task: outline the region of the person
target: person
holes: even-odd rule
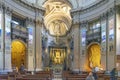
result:
[[[14,65],[12,69],[14,70],[12,71],[18,73],[18,67]]]
[[[95,68],[94,67],[92,71],[94,79],[97,80],[98,80],[98,77],[97,72]]]
[[[18,67],[16,65],[16,69],[15,67],[17,74],[18,72]]]
[[[90,72],[86,79],[87,80],[95,80],[93,76],[92,72]]]
[[[111,80],[117,80],[115,76],[117,71],[116,68],[113,68],[111,72],[110,73]]]
[[[24,72],[25,71],[25,67],[23,63],[22,63],[19,70],[21,71],[19,72]]]

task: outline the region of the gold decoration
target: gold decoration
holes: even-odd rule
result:
[[[100,47],[99,45],[96,44],[92,45],[89,49],[89,63],[91,68],[97,67],[101,67],[100,60],[101,60]]]
[[[12,42],[12,65],[18,67],[19,68],[22,63],[25,63],[25,58],[26,48],[24,44],[18,40],[16,40]]]
[[[50,57],[54,65],[55,64],[62,64],[64,62],[65,56],[65,49],[63,52],[63,49],[51,49],[50,53]]]

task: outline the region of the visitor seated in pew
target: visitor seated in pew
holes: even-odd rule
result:
[[[93,76],[92,72],[90,72],[87,77],[86,80],[95,80]]]
[[[96,67],[92,69],[92,73],[95,80],[98,80],[98,77],[97,72],[100,70],[98,69],[100,68]]]
[[[24,63],[22,63],[19,69],[20,73],[24,73],[25,72],[25,68]]]
[[[111,80],[117,80],[116,73],[117,73],[117,69],[115,68],[114,67],[110,73]]]

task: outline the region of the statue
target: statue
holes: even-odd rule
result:
[[[89,52],[89,59],[90,67],[92,68],[96,67],[100,67],[100,62],[101,58],[100,49],[99,45],[94,45],[90,47]]]

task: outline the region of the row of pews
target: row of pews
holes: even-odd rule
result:
[[[14,72],[10,72],[7,74],[0,74],[0,80],[52,80],[53,76],[53,72],[51,71],[41,71],[35,72],[33,75],[32,73],[27,71],[27,72],[22,73],[22,74]],[[70,71],[63,71],[62,74],[62,80],[86,80],[86,76],[87,77],[89,72],[83,72],[77,73]],[[108,75],[103,74],[105,73],[97,73],[98,77],[98,80],[110,80],[110,76]],[[120,80],[120,77],[115,76],[117,77],[117,80]]]
[[[69,71],[63,71],[62,78],[63,76],[63,80],[85,80],[88,74],[87,72],[77,73]]]
[[[86,80],[87,75],[88,77],[89,72],[84,72],[76,73],[69,71],[63,71],[62,78],[63,76],[63,80]],[[110,75],[105,75],[104,72],[99,72],[97,73],[98,79],[96,80],[111,80],[110,77],[111,79]],[[116,76],[116,80],[120,80],[120,77]]]
[[[30,72],[26,72],[23,74],[18,73],[14,72],[10,72],[7,74],[0,74],[0,80],[52,80],[52,71],[38,71],[40,72],[36,72],[33,74]]]

